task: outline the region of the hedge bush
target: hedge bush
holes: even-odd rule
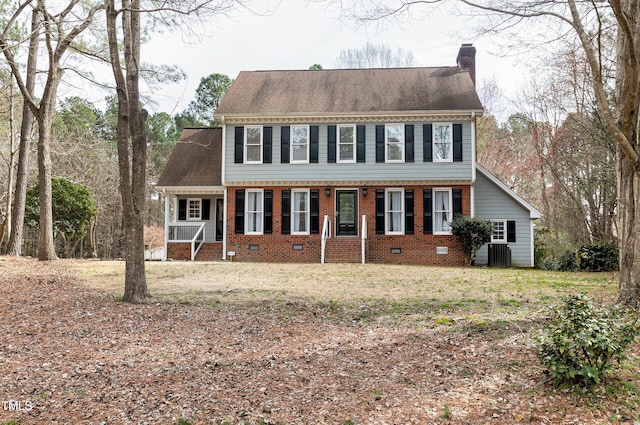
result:
[[[619,267],[619,252],[617,244],[613,242],[604,242],[587,245],[584,245],[578,249],[579,266],[580,270],[597,272],[604,271],[616,271]]]

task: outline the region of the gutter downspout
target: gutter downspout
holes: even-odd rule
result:
[[[221,168],[221,184],[224,190],[223,199],[223,223],[222,252],[222,256],[221,260],[226,260],[227,244],[227,191],[225,174],[226,168],[226,128],[227,128],[224,115],[219,118],[222,124],[222,145]]]
[[[471,148],[472,170],[472,183],[470,187],[470,213],[471,217],[475,217],[475,194],[476,170],[476,120],[477,120],[476,116],[475,111],[472,111],[471,116]]]

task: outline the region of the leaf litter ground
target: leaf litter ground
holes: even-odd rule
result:
[[[531,347],[531,333],[538,325],[538,319],[515,314],[513,319],[491,317],[482,303],[478,311],[453,306],[443,314],[442,303],[410,301],[413,308],[389,309],[387,303],[333,301],[284,290],[276,297],[258,297],[244,286],[214,279],[225,288],[206,294],[190,292],[188,296],[164,293],[143,305],[129,305],[118,301],[107,287],[88,283],[75,265],[62,261],[49,263],[0,256],[1,335],[0,340],[0,423],[28,424],[177,424],[181,418],[194,424],[596,424],[624,421],[638,423],[639,347],[634,345],[628,366],[616,381],[588,393],[556,389],[544,384],[545,376]],[[245,271],[243,282],[251,278],[250,267],[255,267],[257,280],[278,277],[267,269],[274,265],[233,265]],[[526,305],[501,303],[512,309],[527,309]],[[158,278],[150,272],[150,288]]]

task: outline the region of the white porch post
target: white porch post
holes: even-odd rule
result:
[[[167,256],[168,242],[169,234],[170,200],[170,194],[169,196],[163,188],[164,202],[164,248],[163,252],[162,261],[167,261]]]
[[[227,189],[225,186],[224,190],[223,207],[223,229],[222,250],[222,260],[226,260],[227,244]]]

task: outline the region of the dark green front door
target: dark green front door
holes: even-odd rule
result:
[[[336,221],[336,236],[357,236],[357,190],[336,190],[336,210],[337,214]]]

